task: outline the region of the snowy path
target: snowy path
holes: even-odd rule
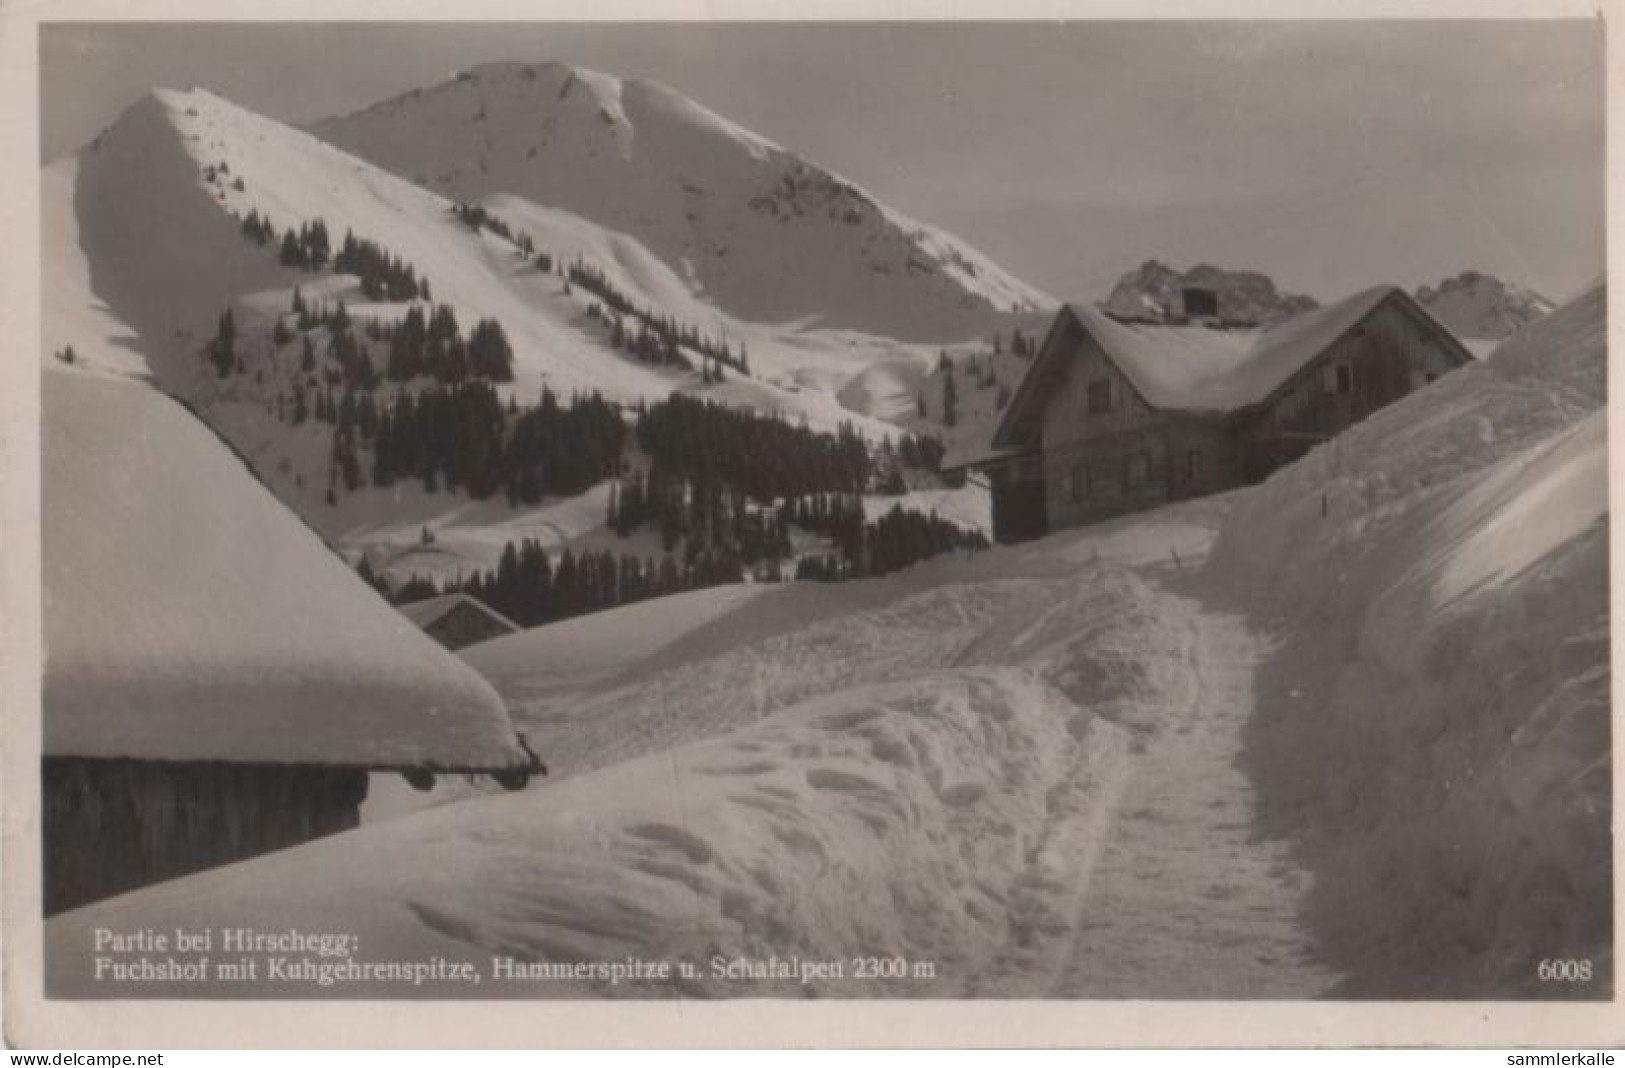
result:
[[[1241,617],[1210,610],[1181,597],[1175,603],[1189,612],[1195,700],[1187,710],[1173,715],[1130,769],[1107,839],[1099,852],[1074,929],[1070,959],[1048,997],[1310,997],[1326,992],[1339,977],[1313,961],[1311,940],[1295,918],[1309,876],[1292,862],[1285,843],[1256,839],[1252,785],[1235,764],[1253,702],[1252,669],[1266,649]]]

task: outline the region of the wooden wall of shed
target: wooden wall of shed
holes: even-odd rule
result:
[[[1260,481],[1282,465],[1295,461],[1317,444],[1462,364],[1460,358],[1423,324],[1393,301],[1380,305],[1360,324],[1286,382],[1245,423],[1240,433],[1245,482]],[[1338,367],[1349,369],[1349,392],[1338,392]]]
[[[42,824],[45,910],[47,915],[142,886],[282,848],[356,826],[368,786],[365,770],[317,766],[174,762],[48,757],[42,763]]]
[[[514,631],[468,603],[458,603],[426,628],[426,632],[448,649],[453,650],[507,634]]]

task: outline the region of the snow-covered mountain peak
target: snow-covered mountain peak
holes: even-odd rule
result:
[[[621,78],[556,63],[480,65],[434,88],[416,90],[356,113],[315,124],[315,134],[374,163],[457,200],[472,201],[503,193],[567,211],[635,238],[686,279],[692,291],[735,317],[757,322],[810,322],[920,341],[955,341],[996,326],[1003,314],[1047,308],[1054,302],[957,239],[882,204],[864,190],[656,82]]]
[[[1448,328],[1461,337],[1479,339],[1499,339],[1509,336],[1554,310],[1554,303],[1529,288],[1504,281],[1490,274],[1473,270],[1467,270],[1434,286],[1422,285],[1416,292],[1417,300]]]

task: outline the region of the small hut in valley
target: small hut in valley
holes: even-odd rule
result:
[[[397,606],[399,611],[425,632],[451,651],[522,630],[519,625],[472,596],[462,593],[453,593]]]

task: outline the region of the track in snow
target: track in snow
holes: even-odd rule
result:
[[[1296,917],[1310,877],[1291,860],[1287,843],[1257,838],[1253,787],[1236,765],[1242,733],[1253,706],[1252,671],[1266,649],[1241,616],[1209,610],[1193,600],[1170,597],[1177,609],[1188,613],[1193,639],[1190,648],[1196,698],[1188,711],[1167,721],[1130,768],[1104,846],[1084,845],[1098,853],[1084,891],[1067,962],[1044,995],[1067,998],[1137,997],[1304,998],[1327,993],[1340,976],[1314,961],[1313,942]]]

